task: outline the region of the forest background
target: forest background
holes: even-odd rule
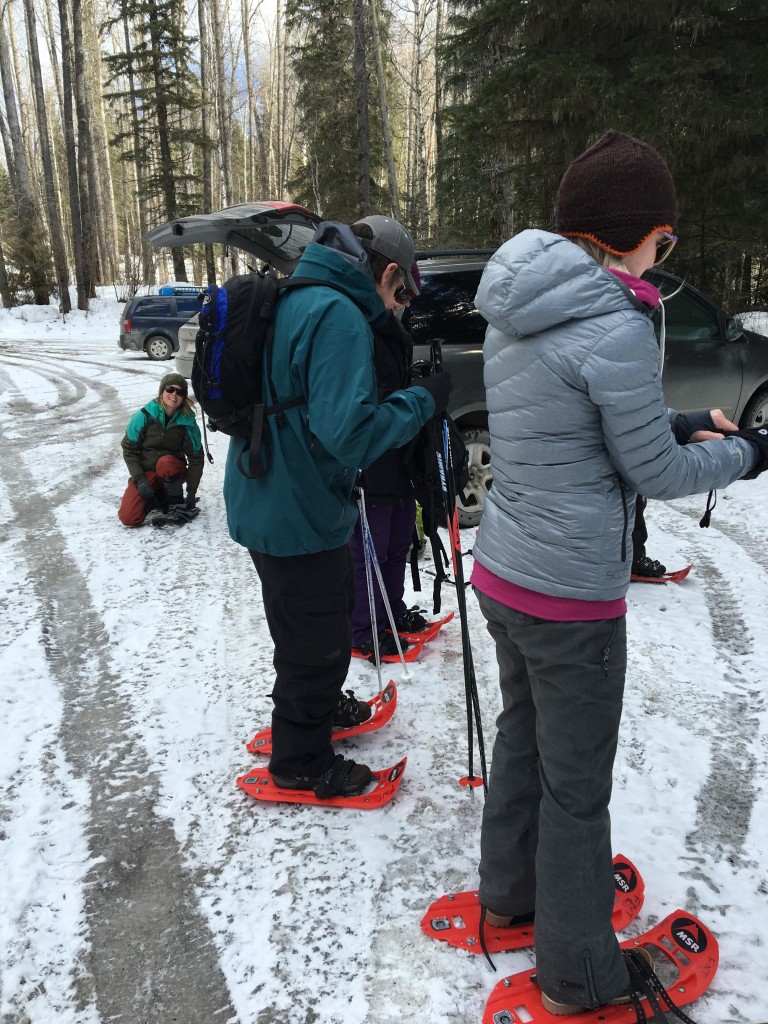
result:
[[[550,228],[556,184],[569,161],[609,127],[634,133],[657,146],[669,163],[681,197],[680,244],[669,267],[733,310],[768,308],[768,0],[361,0],[0,0],[0,117],[4,162],[0,164],[0,298],[4,305],[57,302],[65,314],[73,300],[85,310],[98,284],[115,284],[120,296],[169,278],[205,282],[240,269],[236,256],[198,247],[156,252],[142,241],[145,231],[173,218],[266,198],[300,202],[325,218],[349,221],[372,212],[392,214],[410,228],[419,249],[495,247],[526,226]]]

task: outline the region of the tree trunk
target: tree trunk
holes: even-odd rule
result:
[[[412,71],[413,112],[414,118],[414,152],[415,160],[414,203],[414,227],[417,234],[423,236],[428,232],[428,215],[426,150],[423,107],[423,91],[422,87],[423,69],[423,50],[424,18],[421,0],[412,0],[414,12],[414,25]]]
[[[213,144],[209,134],[209,127],[212,122],[211,115],[213,108],[210,91],[211,67],[207,21],[207,13],[205,0],[198,0],[198,17],[200,48],[201,119],[202,149],[202,162],[203,178],[202,182],[203,200],[203,211],[208,213],[213,211],[213,174],[212,162]],[[205,271],[207,284],[215,283],[216,269],[212,245],[205,245]]]
[[[443,151],[443,135],[442,112],[443,100],[442,75],[438,57],[443,38],[443,0],[436,0],[436,13],[434,55],[435,81],[435,148],[433,162],[433,168],[440,167]],[[439,240],[442,235],[443,226],[442,205],[442,197],[435,181],[434,226],[434,235]]]
[[[14,297],[11,292],[7,272],[2,246],[2,239],[0,236],[0,299],[3,305],[6,309],[10,309],[14,304]]]
[[[72,238],[72,243],[77,293],[77,308],[86,311],[89,305],[89,291],[86,268],[82,222],[82,213],[80,205],[77,158],[74,132],[73,95],[73,59],[71,41],[69,0],[58,0],[62,53],[62,88],[63,100],[62,117],[68,175],[68,188]]]
[[[144,193],[144,171],[141,153],[140,128],[136,94],[136,85],[132,67],[128,66],[128,92],[130,108],[130,117],[136,184],[140,239],[142,259],[142,276],[145,284],[155,284],[155,264],[151,247],[143,240],[148,228],[147,202]],[[131,38],[128,17],[124,12],[123,17],[123,30],[126,53],[131,53]]]
[[[84,38],[83,23],[82,0],[72,0],[72,37],[81,43],[73,51],[73,77],[75,110],[77,133],[77,178],[79,189],[79,202],[81,217],[83,261],[83,271],[86,293],[89,299],[95,297],[96,256],[93,235],[94,218],[90,198],[90,184],[93,170],[89,156],[91,150],[89,135],[89,114],[87,100],[87,48],[81,44]]]
[[[161,59],[161,50],[162,42],[156,30],[156,23],[151,17],[147,26],[151,42],[152,71],[156,90],[155,105],[158,133],[159,161],[162,176],[161,183],[165,204],[165,215],[170,221],[177,216],[178,211],[175,181],[173,170],[174,166],[170,144],[169,127],[169,114],[163,86],[164,72]],[[187,276],[183,249],[173,247],[171,251],[173,265],[174,279],[180,281],[187,281]]]
[[[24,0],[30,67],[33,83],[40,145],[45,181],[45,195],[55,271],[59,294],[60,310],[65,314],[71,311],[71,303],[69,293],[69,276],[65,241],[58,198],[58,189],[55,177],[43,83],[38,49],[36,20],[33,0]]]
[[[29,257],[26,268],[35,304],[48,304],[49,292],[44,270],[46,260],[33,258],[34,247],[44,245],[39,219],[37,213],[38,208],[24,146],[11,58],[5,27],[4,15],[6,8],[0,8],[0,78],[2,82],[7,122],[8,144],[10,148],[9,174],[11,182],[15,184],[13,196],[20,236],[24,243]]]
[[[365,22],[365,0],[353,0],[354,48],[354,73],[357,122],[359,176],[358,193],[358,208],[361,217],[372,214],[370,180],[370,135],[369,128],[366,48],[367,36]]]
[[[212,26],[214,65],[216,69],[215,82],[216,82],[217,122],[219,130],[220,150],[220,165],[226,206],[233,205],[232,170],[232,139],[230,110],[225,85],[223,41],[223,24],[220,0],[209,0],[212,20]]]
[[[113,282],[118,279],[118,233],[108,136],[102,94],[103,70],[97,25],[97,15],[93,0],[88,0],[87,44],[92,55],[89,67],[90,73],[87,84],[91,110],[91,143],[97,188],[95,192],[97,202],[101,260],[102,283]]]
[[[393,147],[392,135],[389,123],[389,116],[386,92],[386,82],[377,11],[376,6],[377,0],[369,0],[373,47],[375,53],[379,102],[382,122],[390,197],[391,208],[394,218],[400,220],[400,206]]]

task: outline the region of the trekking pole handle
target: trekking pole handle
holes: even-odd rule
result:
[[[442,372],[443,368],[442,346],[444,338],[434,338],[430,344],[430,354],[435,373]]]

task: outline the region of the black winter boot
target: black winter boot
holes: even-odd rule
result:
[[[342,694],[337,708],[333,717],[333,727],[338,728],[345,728],[357,726],[370,719],[372,715],[372,708],[367,702],[356,699],[352,690],[348,690],[346,695]]]

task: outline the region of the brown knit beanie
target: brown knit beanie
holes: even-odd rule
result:
[[[175,372],[171,372],[164,375],[160,381],[158,395],[162,394],[164,388],[168,385],[175,385],[183,389],[184,395],[186,398],[188,394],[188,384],[185,378],[181,375]]]
[[[655,149],[639,139],[617,131],[608,131],[594,144],[572,162],[561,179],[556,202],[555,218],[557,231],[565,236],[586,238],[615,255],[623,256],[634,252],[657,230],[673,231],[678,213],[674,183],[666,163]]]

